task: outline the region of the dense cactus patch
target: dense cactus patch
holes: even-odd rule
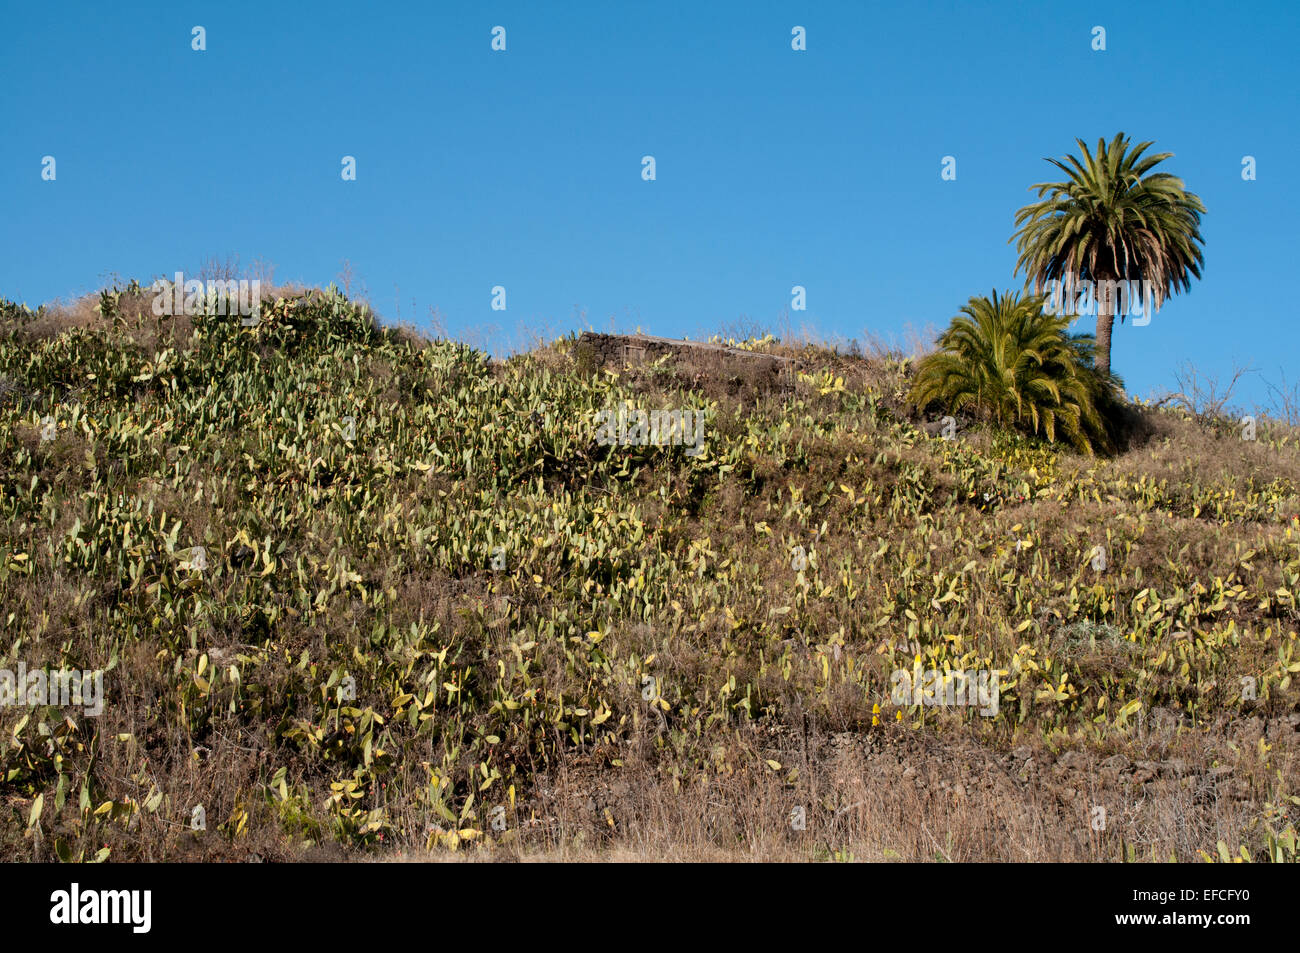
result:
[[[1215,759],[1246,782],[1166,836],[1137,837],[1118,803],[1102,836],[1062,798],[1060,856],[1220,856],[1293,857],[1296,778],[1295,685],[1300,577],[1300,457],[1293,434],[1265,427],[1253,443],[1171,412],[1149,412],[1150,439],[1112,460],[1090,458],[1017,434],[975,428],[946,440],[907,415],[910,364],[849,359],[806,348],[794,388],[712,389],[668,357],[619,373],[572,362],[573,338],[499,364],[460,344],[396,334],[333,289],[267,302],[255,327],[228,316],[154,317],[136,285],[104,294],[98,321],[60,330],[19,304],[0,307],[0,597],[5,668],[102,670],[104,712],[93,717],[75,706],[14,704],[0,709],[5,856],[73,859],[300,855],[309,844],[350,850],[549,849],[558,844],[618,842],[648,822],[631,801],[592,794],[573,810],[556,798],[557,779],[584,792],[631,786],[715,808],[696,835],[724,852],[766,835],[805,855],[911,850],[882,832],[838,826],[853,813],[824,782],[831,736],[877,745],[966,743],[995,758],[1024,746],[1167,761],[1185,743],[1211,754],[1185,776],[1210,779]],[[921,669],[998,671],[1001,702],[992,718],[974,709],[894,703],[891,674]],[[596,439],[598,413],[615,408],[703,411],[704,452],[671,445],[602,446]],[[969,856],[1001,856],[996,831],[956,831]],[[1167,713],[1173,728],[1152,755],[1152,712]],[[788,824],[790,805],[807,806],[807,840]],[[1277,729],[1243,744],[1235,731],[1251,721]]]

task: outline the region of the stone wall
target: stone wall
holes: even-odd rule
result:
[[[708,343],[639,335],[615,335],[584,331],[579,337],[577,353],[588,355],[599,366],[616,369],[653,361],[666,354],[685,360],[708,371],[725,372],[728,366],[743,365],[751,369],[756,367],[776,378],[792,378],[797,363],[791,359]]]

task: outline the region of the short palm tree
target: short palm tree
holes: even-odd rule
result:
[[[948,412],[968,412],[1002,426],[1013,426],[1055,442],[1057,438],[1086,453],[1113,449],[1103,409],[1121,393],[1117,378],[1099,374],[1093,366],[1094,349],[1091,335],[1068,334],[1069,316],[1044,313],[1042,297],[1005,293],[1000,297],[995,290],[991,297],[973,296],[939,339],[939,350],[923,359],[918,366],[910,399],[919,410],[937,405]]]
[[[1048,159],[1066,174],[1066,181],[1034,184],[1041,201],[1023,207],[1015,217],[1018,260],[1016,273],[1023,267],[1035,292],[1041,292],[1046,282],[1056,280],[1092,281],[1102,291],[1097,295],[1096,346],[1098,371],[1109,374],[1112,326],[1117,309],[1114,281],[1149,281],[1156,308],[1173,292],[1189,290],[1191,276],[1199,278],[1203,262],[1199,222],[1206,209],[1197,195],[1186,191],[1182,180],[1168,173],[1150,171],[1172,153],[1142,156],[1153,143],[1145,142],[1130,150],[1130,142],[1121,131],[1108,145],[1099,139],[1095,155],[1078,139],[1082,159],[1068,155],[1064,160]]]

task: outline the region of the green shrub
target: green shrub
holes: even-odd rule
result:
[[[990,297],[972,297],[939,340],[940,349],[920,362],[913,386],[912,401],[919,410],[936,406],[949,413],[966,412],[1005,428],[1013,427],[1030,434],[1045,436],[1051,443],[1060,440],[1083,452],[1113,451],[1114,444],[1103,408],[1121,400],[1118,380],[1112,376],[1102,377],[1093,367],[1093,337],[1067,333],[1068,318],[1044,313],[1042,296],[998,295],[995,290]]]

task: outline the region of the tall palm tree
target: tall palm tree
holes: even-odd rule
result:
[[[1168,173],[1150,171],[1173,153],[1142,156],[1153,143],[1145,142],[1130,150],[1130,142],[1121,131],[1108,145],[1099,139],[1095,154],[1078,138],[1082,158],[1047,159],[1066,174],[1066,181],[1034,184],[1040,201],[1021,208],[1014,219],[1019,229],[1013,236],[1020,257],[1014,273],[1023,268],[1036,293],[1050,280],[1090,280],[1098,290],[1096,331],[1097,369],[1103,374],[1109,373],[1112,327],[1116,311],[1115,281],[1148,281],[1158,308],[1172,292],[1189,290],[1191,276],[1199,278],[1203,262],[1199,222],[1206,209],[1197,195],[1186,191],[1182,180]]]
[[[939,339],[939,350],[923,359],[917,369],[910,399],[920,410],[936,404],[951,412],[967,411],[1002,426],[1014,426],[1031,433],[1043,433],[1051,442],[1059,439],[1084,452],[1113,449],[1102,409],[1119,394],[1119,382],[1109,374],[1103,376],[1094,369],[1092,336],[1068,334],[1069,316],[1044,313],[1042,297],[1006,293],[1000,297],[995,290],[991,297],[973,296]]]

